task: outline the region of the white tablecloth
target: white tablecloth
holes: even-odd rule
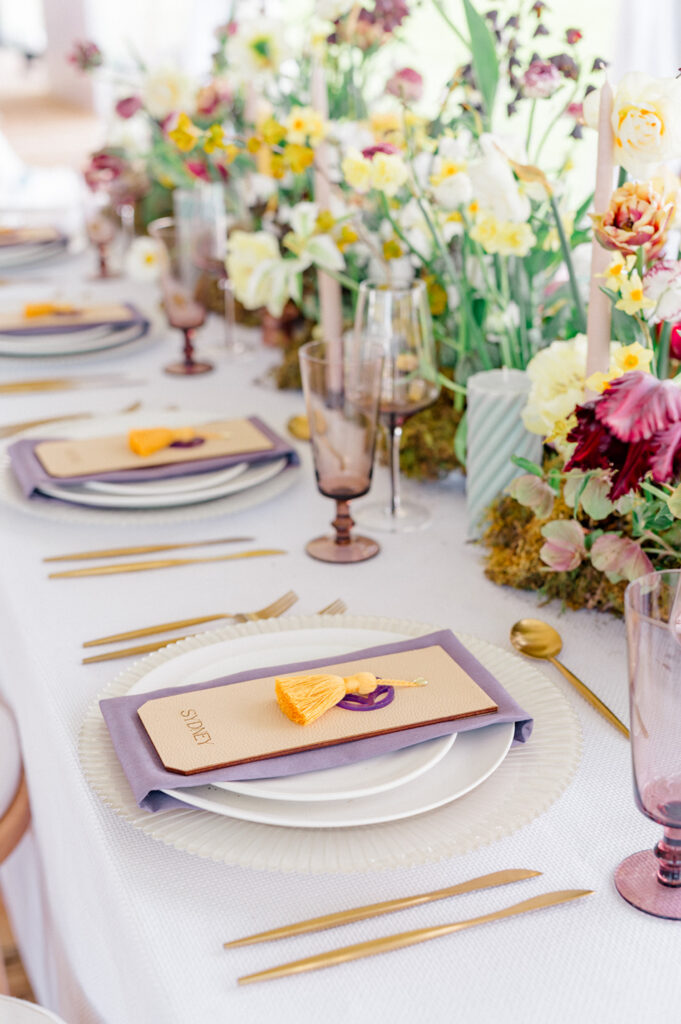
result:
[[[375,560],[356,566],[329,566],[307,558],[303,544],[325,528],[333,507],[315,491],[308,450],[303,450],[303,479],[280,498],[245,513],[192,525],[128,528],[57,524],[0,508],[0,690],[17,715],[33,811],[33,831],[5,865],[1,876],[21,947],[38,998],[73,1024],[206,1024],[219,1021],[336,1022],[506,1022],[645,1021],[666,1013],[676,1021],[681,1003],[680,925],[642,915],[622,901],[613,887],[613,869],[626,854],[654,845],[660,832],[634,808],[628,744],[548,667],[550,677],[573,701],[583,724],[584,752],[576,777],[561,799],[536,821],[509,837],[456,859],[403,870],[355,875],[288,875],[222,866],[166,847],[135,830],[101,804],[84,779],[77,755],[78,734],[87,706],[118,670],[118,664],[80,665],[82,639],[142,624],[227,609],[258,607],[292,586],[302,598],[295,610],[313,612],[339,595],[354,613],[409,617],[476,634],[506,648],[510,623],[535,611],[561,629],[565,660],[626,721],[627,712],[624,626],[613,618],[586,613],[562,615],[557,604],[537,611],[537,597],[494,587],[483,575],[479,548],[466,544],[463,484],[459,477],[417,489],[433,511],[433,525],[424,533],[381,537],[382,552]],[[160,369],[179,345],[175,336],[126,356],[124,351],[68,365],[71,373],[125,369],[147,383],[131,389],[0,398],[0,423],[70,410],[112,411],[138,397],[150,408],[177,403],[233,415],[261,412],[277,430],[303,406],[299,395],[264,389],[251,382],[274,357],[264,350],[255,362],[231,365],[219,352],[217,373],[197,379],[169,379]],[[286,547],[288,556],[130,576],[62,581],[47,581],[43,555],[93,547],[215,536],[250,533],[262,544]],[[244,988],[236,987],[236,976],[329,948],[414,927],[474,916],[541,892],[566,887],[593,888],[596,894],[576,903],[444,938],[419,947],[297,978]],[[433,889],[504,867],[529,867],[545,872],[542,878],[283,943],[223,952],[223,940],[357,904]],[[1,362],[1,380],[52,374],[47,362]],[[111,282],[108,294],[152,302],[154,290]],[[57,281],[77,280],[86,267],[85,257],[48,272]],[[385,490],[385,471],[378,470],[375,490]],[[0,298],[11,301],[12,286],[3,286]]]

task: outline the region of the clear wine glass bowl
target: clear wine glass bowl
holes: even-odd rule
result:
[[[374,503],[361,506],[357,514],[360,524],[376,529],[400,532],[419,529],[429,524],[431,517],[429,510],[422,505],[402,500],[399,473],[399,455],[404,423],[409,417],[433,404],[440,392],[435,344],[425,282],[418,281],[406,287],[396,288],[364,281],[360,286],[355,319],[355,345],[378,344],[383,349],[384,358],[379,405],[379,415],[389,434],[390,498],[387,503]]]
[[[633,854],[621,863],[615,873],[615,884],[622,897],[639,909],[656,916],[681,920],[681,569],[644,575],[629,585],[625,597],[630,696],[630,729],[635,801],[640,811],[663,828],[663,836],[654,849]]]
[[[317,485],[320,492],[336,502],[336,515],[332,523],[336,535],[318,537],[308,543],[306,550],[313,557],[323,561],[347,563],[366,560],[379,552],[379,546],[373,539],[352,534],[353,521],[349,509],[350,500],[366,494],[370,487],[373,469],[383,355],[382,349],[376,346],[343,352],[342,346],[331,346],[324,342],[312,342],[300,347],[299,357]]]

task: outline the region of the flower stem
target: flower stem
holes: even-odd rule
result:
[[[555,220],[563,257],[567,267],[571,292],[577,315],[579,332],[586,333],[586,317],[573,266],[570,249],[568,244],[559,210],[553,193],[550,193],[549,200]]]

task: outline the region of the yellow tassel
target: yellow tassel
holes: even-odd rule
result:
[[[345,678],[332,674],[302,675],[275,679],[275,694],[282,712],[296,724],[305,725],[312,723],[350,693],[369,694],[380,684],[398,687],[424,686],[427,681],[421,678],[412,681],[391,679],[379,679],[371,672],[360,672]]]

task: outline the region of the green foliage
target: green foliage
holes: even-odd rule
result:
[[[488,129],[491,126],[494,104],[499,78],[499,67],[494,39],[484,19],[475,8],[470,0],[463,0],[464,8],[470,36],[471,54],[477,84],[483,98]]]

